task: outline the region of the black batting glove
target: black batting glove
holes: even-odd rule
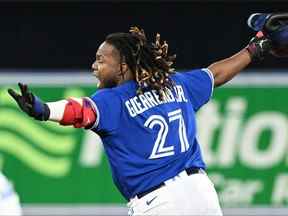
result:
[[[261,33],[262,34],[257,33],[256,36],[251,39],[247,47],[246,48],[248,51],[253,62],[263,60],[266,55],[270,52],[272,48],[272,44],[271,40],[267,38]]]
[[[48,105],[42,102],[39,98],[29,91],[28,87],[26,84],[18,83],[21,93],[21,95],[17,93],[12,89],[8,89],[8,92],[17,103],[21,110],[37,120],[44,121],[48,120],[49,119],[50,111]]]

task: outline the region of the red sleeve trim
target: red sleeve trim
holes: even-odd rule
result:
[[[70,98],[69,100],[68,98],[68,103],[66,104],[63,117],[61,121],[60,122],[61,125],[72,125],[76,128],[85,128],[87,129],[93,126],[96,120],[97,115],[96,114],[89,100],[83,98],[83,103],[82,105],[78,102],[75,100]]]

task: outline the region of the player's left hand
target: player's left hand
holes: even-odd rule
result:
[[[284,13],[273,13],[269,14],[261,13],[252,14],[249,18],[248,20],[248,24],[253,30],[257,31],[261,30],[266,38],[268,38],[272,43],[272,47],[270,51],[270,53],[276,57],[288,57],[288,13],[286,12]]]
[[[8,92],[12,98],[16,101],[21,110],[37,120],[48,120],[50,113],[48,106],[44,103],[36,96],[31,92],[29,90],[27,85],[26,84],[18,83],[19,89],[20,87],[21,94],[16,93],[13,89],[8,89]]]
[[[262,32],[259,31],[250,41],[247,47],[246,48],[248,51],[252,60],[252,61],[256,61],[263,60],[266,55],[270,52],[272,47],[272,43],[271,40],[264,36]]]

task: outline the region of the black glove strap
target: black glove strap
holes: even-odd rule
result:
[[[41,121],[47,121],[49,119],[50,115],[50,110],[47,104],[45,103],[43,107],[44,111],[43,109],[43,115],[39,116],[36,116],[36,114],[34,118]]]

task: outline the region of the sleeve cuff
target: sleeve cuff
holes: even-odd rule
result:
[[[87,129],[91,129],[89,130],[97,128],[99,124],[100,116],[99,110],[96,104],[91,98],[87,97],[84,98],[87,99],[90,103],[96,114],[96,120],[94,124],[89,128],[85,128]]]
[[[202,68],[202,71],[206,72],[209,77],[211,81],[211,91],[209,99],[210,98],[211,98],[213,94],[214,86],[214,76],[212,72],[207,68]]]

